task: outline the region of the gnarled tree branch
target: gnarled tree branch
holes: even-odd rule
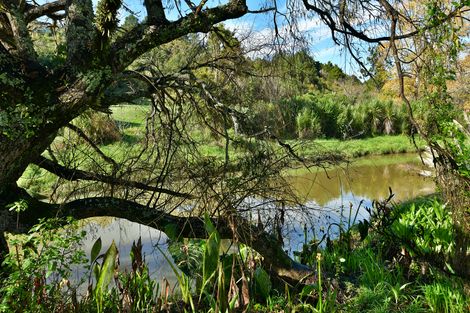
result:
[[[36,5],[26,5],[25,19],[27,23],[31,22],[36,19],[43,16],[52,16],[56,14],[57,12],[65,10],[66,6],[66,0],[56,0],[58,1],[51,2],[36,6]]]
[[[67,62],[68,65],[71,69],[80,70],[89,66],[90,61],[96,52],[94,40],[96,35],[95,28],[93,24],[94,16],[92,4],[92,0],[67,0],[66,7],[66,13],[67,17],[66,22]]]
[[[171,196],[189,199],[193,198],[193,196],[189,194],[149,185],[140,182],[118,178],[111,176],[88,172],[77,169],[71,169],[48,159],[42,156],[41,156],[33,162],[40,167],[64,179],[71,181],[83,180],[101,182],[109,184],[155,192],[166,194]]]
[[[139,56],[153,48],[181,37],[189,33],[206,32],[210,31],[213,25],[226,20],[240,17],[246,13],[248,9],[244,0],[231,0],[228,4],[208,9],[198,13],[192,13],[173,22],[158,26],[158,25],[141,24],[116,41],[111,48],[111,55],[109,59],[112,67],[115,72],[119,72],[123,70],[133,61]]]
[[[147,12],[147,23],[153,25],[160,25],[168,23],[168,21],[166,18],[162,2],[161,0],[144,0],[144,4],[146,8]]]
[[[20,213],[19,220],[22,228],[27,229],[36,223],[42,217],[72,216],[76,219],[82,219],[99,216],[107,216],[121,218],[148,226],[165,232],[171,230],[180,238],[207,238],[208,234],[205,229],[203,220],[199,217],[182,217],[169,214],[163,211],[153,209],[135,202],[111,197],[95,197],[77,200],[60,205],[50,204],[33,200],[32,205],[26,212]],[[251,247],[263,256],[263,262],[266,268],[270,270],[279,277],[291,282],[299,282],[307,276],[312,274],[312,270],[308,267],[293,261],[282,248],[274,237],[263,230],[253,225],[240,216],[230,216],[222,218],[213,218],[212,221],[222,238],[229,239],[237,238],[238,241]],[[11,227],[3,230],[17,233],[16,225],[9,225]],[[12,219],[16,221],[16,212],[9,212],[14,215]]]

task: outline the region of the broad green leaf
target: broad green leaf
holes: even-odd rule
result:
[[[101,250],[102,244],[101,237],[99,237],[95,242],[91,250],[91,260],[89,260],[93,263],[95,261],[99,254]]]
[[[206,230],[209,235],[217,231],[211,220],[208,214],[206,213],[205,212],[204,219],[204,223]]]
[[[312,292],[318,288],[318,286],[313,284],[312,285],[308,285],[304,286],[300,294],[300,296],[301,298],[307,296],[309,296]]]
[[[268,274],[263,268],[259,267],[255,270],[254,276],[257,288],[257,289],[260,293],[265,299],[268,297],[271,290],[272,286],[269,275]]]
[[[96,263],[93,267],[93,273],[96,281],[100,280],[99,279],[100,273],[100,266],[97,264]]]
[[[203,257],[203,284],[205,284],[213,274],[216,270],[219,262],[220,237],[217,231],[213,231],[210,235],[207,241],[204,252]]]
[[[104,290],[106,290],[114,275],[114,273],[118,251],[114,241],[114,239],[111,245],[105,254],[98,281],[96,287],[96,291],[98,295],[103,294]]]
[[[174,224],[169,224],[165,226],[164,229],[165,234],[167,235],[169,239],[176,241],[178,241],[178,235],[177,226]]]

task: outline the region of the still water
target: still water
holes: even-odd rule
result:
[[[418,174],[425,169],[421,165],[418,157],[413,154],[361,158],[346,167],[336,167],[328,169],[302,170],[289,173],[289,182],[305,207],[301,210],[308,211],[309,219],[305,221],[305,215],[298,215],[294,209],[289,214],[289,223],[283,228],[284,244],[289,253],[301,249],[307,235],[308,240],[321,237],[327,230],[327,226],[333,222],[346,224],[356,216],[356,222],[369,217],[366,207],[370,207],[374,199],[383,199],[389,196],[389,186],[395,195],[393,201],[401,201],[432,193],[434,189],[434,184],[431,178],[426,178]],[[157,230],[121,219],[107,218],[95,218],[89,220],[85,226],[88,235],[83,243],[84,250],[89,253],[96,238],[101,237],[104,247],[108,247],[114,239],[119,249],[121,269],[131,268],[129,254],[132,243],[142,237],[143,251],[152,276],[160,281],[165,277],[170,282],[176,282],[174,274],[166,260],[156,246],[166,252],[167,235]],[[334,234],[339,229],[329,229]]]

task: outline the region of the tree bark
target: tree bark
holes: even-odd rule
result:
[[[6,193],[13,188],[18,180],[26,169],[29,164],[34,162],[34,161],[50,144],[54,140],[56,132],[48,134],[44,134],[40,137],[38,136],[30,138],[20,138],[10,139],[0,134],[0,195]]]

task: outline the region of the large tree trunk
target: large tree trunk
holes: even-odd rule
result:
[[[0,135],[0,194],[4,193],[15,185],[16,181],[20,178],[29,164],[34,162],[50,144],[54,140],[56,132],[52,132],[48,134],[42,133],[41,136],[37,136],[29,138],[23,138],[8,139],[7,137]]]

